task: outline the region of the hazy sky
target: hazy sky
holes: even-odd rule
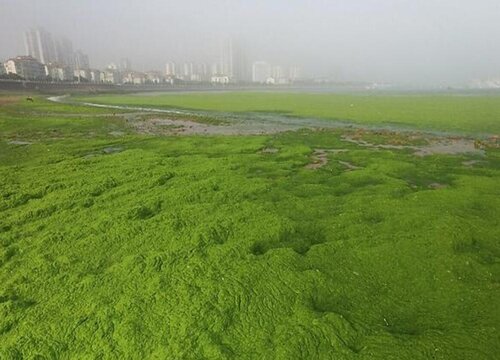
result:
[[[338,80],[358,80],[429,84],[458,84],[477,78],[500,77],[500,0],[209,0],[0,0],[0,60],[24,53],[22,34],[28,27],[36,25],[44,27],[55,35],[64,35],[72,40],[75,48],[89,54],[92,66],[100,67],[124,57],[129,57],[137,70],[162,69],[167,60],[208,61],[215,56],[221,39],[232,37],[242,44],[251,60],[266,60],[272,63],[295,64],[303,66],[306,73],[312,76],[328,76]]]

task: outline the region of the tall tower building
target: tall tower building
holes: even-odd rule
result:
[[[223,75],[228,76],[231,80],[234,76],[233,49],[233,43],[232,38],[223,43],[221,51],[220,66]]]
[[[208,66],[207,65],[206,63],[201,63],[196,65],[196,72],[199,78],[199,80],[204,81],[206,81],[210,79]]]
[[[58,61],[56,48],[54,40],[51,34],[42,28],[35,28],[31,29],[24,33],[24,37],[25,47],[27,55],[31,56],[39,60],[40,62],[45,63],[57,62]]]
[[[131,61],[127,58],[122,58],[121,60],[120,58],[119,69],[124,72],[133,70],[132,69],[132,66]]]
[[[289,69],[289,78],[292,82],[297,80],[301,78],[302,74],[302,71],[300,67],[298,66],[291,66]]]
[[[76,70],[85,70],[90,69],[89,59],[87,55],[86,55],[79,50],[74,53],[74,66]]]
[[[167,62],[165,66],[165,75],[169,76],[174,77],[177,75],[176,68],[176,64],[173,62]]]
[[[274,80],[278,82],[280,79],[284,79],[285,78],[285,74],[282,66],[277,65],[272,67],[272,76],[274,79]]]
[[[26,54],[35,58],[45,64],[57,64],[72,68],[74,65],[74,55],[72,42],[66,38],[56,38],[52,36],[52,34],[42,28],[38,27],[39,28],[32,28],[24,33],[24,41]]]
[[[55,41],[56,57],[56,61],[61,64],[70,67],[74,67],[74,61],[73,44],[68,38],[62,38]]]
[[[233,49],[233,74],[234,80],[241,82],[246,82],[251,81],[251,75],[252,70],[251,65],[248,60],[247,56],[243,48],[240,43],[233,42],[232,51]]]
[[[194,67],[193,63],[187,63],[187,62],[183,64],[182,75],[184,80],[191,80],[191,77],[194,73]]]
[[[252,73],[252,81],[258,83],[265,83],[270,79],[272,74],[271,71],[271,66],[269,63],[262,61],[258,61],[253,64]]]
[[[220,61],[220,69],[222,74],[228,76],[233,81],[251,81],[251,66],[249,63],[245,53],[239,42],[229,39],[223,43]]]

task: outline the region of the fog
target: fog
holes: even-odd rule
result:
[[[263,60],[276,64],[303,66],[304,74],[310,77],[327,77],[339,81],[370,81],[415,84],[449,85],[466,83],[472,79],[500,77],[500,1],[496,0],[227,0],[37,0],[0,0],[0,60],[25,53],[22,34],[30,27],[41,26],[56,35],[65,36],[72,40],[75,49],[81,49],[89,55],[92,67],[102,67],[127,56],[137,70],[163,69],[166,61],[211,61],[217,55],[220,44],[224,39],[231,38],[243,47],[250,61]]]

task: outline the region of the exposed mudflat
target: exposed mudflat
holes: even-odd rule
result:
[[[405,145],[383,144],[377,144],[371,143],[362,139],[356,139],[350,135],[343,135],[341,140],[348,142],[353,143],[359,146],[375,149],[384,149],[411,150],[415,156],[425,156],[437,154],[451,155],[462,154],[484,155],[484,149],[480,146],[478,144],[476,140],[464,137],[460,138],[455,136],[451,137],[439,136],[426,136],[427,145]]]
[[[482,141],[463,135],[432,131],[424,131],[390,125],[361,125],[348,122],[318,119],[290,117],[282,114],[260,113],[235,113],[179,110],[175,109],[164,109],[85,103],[77,103],[80,105],[130,111],[129,113],[113,113],[114,116],[124,118],[132,129],[140,134],[169,136],[176,135],[255,135],[270,134],[303,129],[322,130],[332,130],[339,129],[343,131],[342,139],[346,142],[377,150],[381,149],[410,151],[416,156],[427,156],[437,154],[457,155],[455,154],[484,155],[484,148],[490,146],[496,147],[500,145],[497,138],[493,136],[487,139],[484,136]],[[327,162],[327,153],[332,150],[316,149],[311,168],[320,168]],[[71,103],[66,96],[50,97],[50,101]],[[384,139],[379,143],[371,142],[370,137],[374,134]],[[343,164],[349,169],[354,170],[355,165]]]
[[[207,124],[189,120],[163,119],[160,118],[156,119],[150,119],[134,121],[130,122],[133,128],[140,133],[155,135],[256,135],[274,132],[279,132],[279,129],[272,130],[270,129],[257,128],[252,126],[238,125],[219,125]]]
[[[263,114],[256,114],[255,122],[249,117],[235,121],[226,121],[222,124],[208,124],[196,121],[196,116],[191,120],[162,118],[136,119],[129,117],[128,120],[130,124],[137,132],[152,135],[257,135],[270,134],[291,131],[295,131],[306,128],[314,130],[321,130],[336,129],[336,126],[326,126],[322,120],[310,121],[300,121],[296,119],[288,119],[288,122],[280,122],[270,117],[268,121],[263,121]],[[345,128],[342,139],[347,142],[353,143],[359,146],[375,149],[411,150],[415,156],[427,156],[437,154],[446,154],[450,155],[461,154],[484,155],[484,150],[475,139],[466,137],[440,135],[417,132],[386,130],[378,130],[362,129],[362,133],[369,134],[373,131],[384,136],[388,143],[375,144],[354,135],[360,133],[359,129]],[[326,152],[316,154],[321,164],[323,158],[329,150],[320,150]],[[392,137],[399,139],[400,144],[390,144]],[[419,140],[423,140],[418,144],[412,143]]]

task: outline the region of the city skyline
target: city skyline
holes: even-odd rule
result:
[[[64,34],[88,54],[94,67],[103,68],[111,61],[117,61],[121,58],[130,58],[137,70],[163,69],[167,61],[210,62],[220,54],[220,42],[228,38],[233,38],[244,47],[251,62],[263,59],[268,62],[285,66],[299,65],[307,77],[318,77],[341,81],[363,81],[442,85],[467,83],[471,80],[498,77],[500,73],[500,51],[496,45],[500,42],[500,27],[495,14],[500,13],[500,3],[492,0],[480,0],[473,2],[444,0],[439,2],[424,0],[418,2],[389,0],[385,1],[363,0],[358,2],[313,0],[306,5],[299,1],[276,0],[269,2],[258,0],[254,2],[215,0],[203,1],[197,0],[173,1],[169,4],[158,0],[148,0],[142,3],[111,0],[104,3],[94,0],[79,4],[58,0],[39,2],[32,0],[0,0],[0,60],[22,54],[24,46],[18,35],[31,26],[41,25],[54,34]]]
[[[193,59],[177,57],[175,61],[166,60],[165,64],[175,64],[177,69],[173,74],[167,68],[164,75],[177,75],[180,79],[198,81],[204,81],[197,78],[189,79],[189,75],[223,75],[239,81],[251,82],[253,78],[253,71],[254,63],[260,60],[251,60],[240,43],[229,37],[217,40],[212,44],[213,54],[206,57],[201,61],[194,61]],[[6,60],[20,56],[30,56],[38,60],[43,64],[58,64],[77,69],[91,69],[89,56],[79,50],[73,51],[73,42],[68,38],[55,35],[42,26],[32,26],[22,33],[24,51],[19,54],[12,54]],[[118,70],[150,71],[157,71],[158,69],[143,67],[132,69],[131,60],[127,57],[123,57],[118,60],[110,58],[106,66],[97,66],[93,67],[104,69],[116,66]],[[207,67],[202,71],[198,69],[194,70],[194,65]],[[284,66],[298,68],[298,66],[290,64]],[[189,64],[193,68],[189,70],[185,69]]]
[[[195,62],[189,59],[178,62],[170,61],[165,64],[164,71],[156,69],[151,69],[147,71],[139,71],[132,66],[132,61],[128,58],[121,58],[117,63],[111,62],[104,68],[100,70],[91,68],[88,55],[79,50],[74,51],[72,41],[65,37],[56,36],[42,27],[30,27],[23,35],[25,49],[24,54],[9,58],[4,64],[2,73],[17,75],[25,79],[34,80],[67,81],[134,84],[153,83],[195,82],[202,83],[248,83],[275,84],[286,85],[298,80],[300,71],[298,66],[285,67],[281,65],[270,65],[266,62],[251,61],[242,46],[231,38],[220,41],[218,55],[212,58],[210,62]],[[259,63],[266,64],[270,70],[264,74],[259,71]]]

